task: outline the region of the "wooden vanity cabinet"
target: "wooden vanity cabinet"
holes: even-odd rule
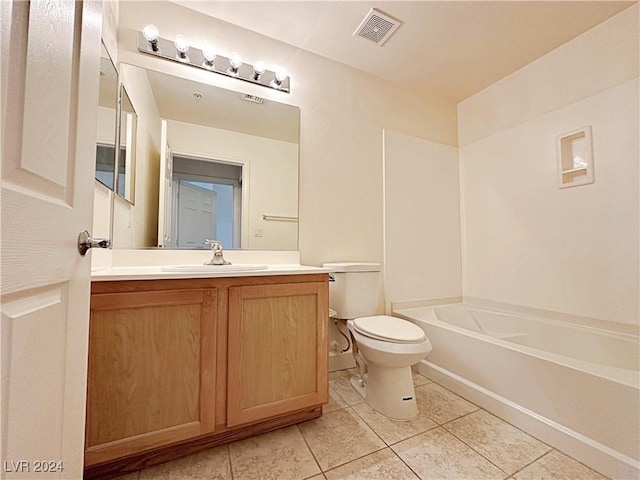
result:
[[[229,291],[228,368],[227,425],[233,426],[271,417],[310,406],[325,403],[327,399],[327,298],[326,283],[315,282],[290,285],[262,285],[231,287]]]
[[[109,478],[219,445],[320,416],[322,404],[328,402],[328,274],[305,274],[295,275],[165,280],[105,281],[92,283],[86,425],[85,479]]]
[[[132,453],[215,431],[215,344],[217,317],[215,288],[148,291],[92,294],[91,308],[87,397],[87,425],[85,439],[87,458],[94,462]]]

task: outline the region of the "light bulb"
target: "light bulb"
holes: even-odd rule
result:
[[[158,28],[151,24],[147,24],[143,29],[143,35],[150,45],[153,52],[159,52],[158,41],[159,33]]]
[[[230,65],[229,69],[229,73],[236,75],[240,66],[242,65],[242,59],[238,52],[233,52],[230,57],[229,59]]]
[[[253,79],[257,81],[261,75],[265,72],[266,68],[265,63],[264,61],[259,60],[257,61],[256,61],[253,67],[254,74]]]
[[[149,24],[144,27],[143,32],[143,36],[150,42],[157,41],[159,35],[159,31],[157,27],[151,24]]]
[[[277,66],[275,70],[275,74],[276,80],[281,83],[283,81],[287,78],[287,71],[284,67],[280,66]]]
[[[176,35],[175,39],[174,40],[174,44],[177,50],[182,54],[186,54],[186,53],[189,49],[189,45],[187,37],[183,35]]]
[[[275,78],[271,83],[270,81],[270,86],[274,88],[279,88],[282,86],[282,82],[287,78],[287,72],[285,68],[281,66],[279,66],[275,68]]]
[[[209,67],[213,67],[213,62],[215,59],[217,55],[215,50],[211,45],[207,45],[202,49],[202,53],[205,61],[205,66]]]

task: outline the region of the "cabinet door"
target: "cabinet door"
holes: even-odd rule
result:
[[[86,442],[85,464],[90,465],[135,452],[208,433],[214,431],[215,372],[216,289],[195,289],[99,294],[92,295],[91,305]]]
[[[326,281],[296,284],[232,287],[229,291],[227,425],[232,426],[271,417],[328,402],[327,370],[328,366],[327,334],[328,322],[328,289]]]

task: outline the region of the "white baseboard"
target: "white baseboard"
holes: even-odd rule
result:
[[[640,465],[638,461],[597,442],[554,421],[540,415],[520,405],[481,386],[467,380],[427,360],[423,360],[414,367],[416,371],[465,398],[542,441],[612,479],[627,480],[640,479]]]

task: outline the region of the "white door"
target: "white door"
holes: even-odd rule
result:
[[[178,185],[178,210],[177,232],[178,248],[206,248],[205,240],[215,240],[217,236],[217,218],[216,214],[217,202],[217,192],[210,190],[179,180]]]
[[[161,145],[159,197],[158,234],[158,247],[176,247],[176,240],[172,236],[172,219],[173,207],[172,203],[173,195],[173,158],[168,141],[167,121],[162,119],[161,130]]]
[[[42,1],[1,1],[1,72],[2,154],[0,180],[1,196],[1,273],[0,277],[2,386],[1,405],[1,478],[82,479],[90,287],[90,255],[80,257],[76,245],[79,232],[91,226],[98,90],[102,2]]]

